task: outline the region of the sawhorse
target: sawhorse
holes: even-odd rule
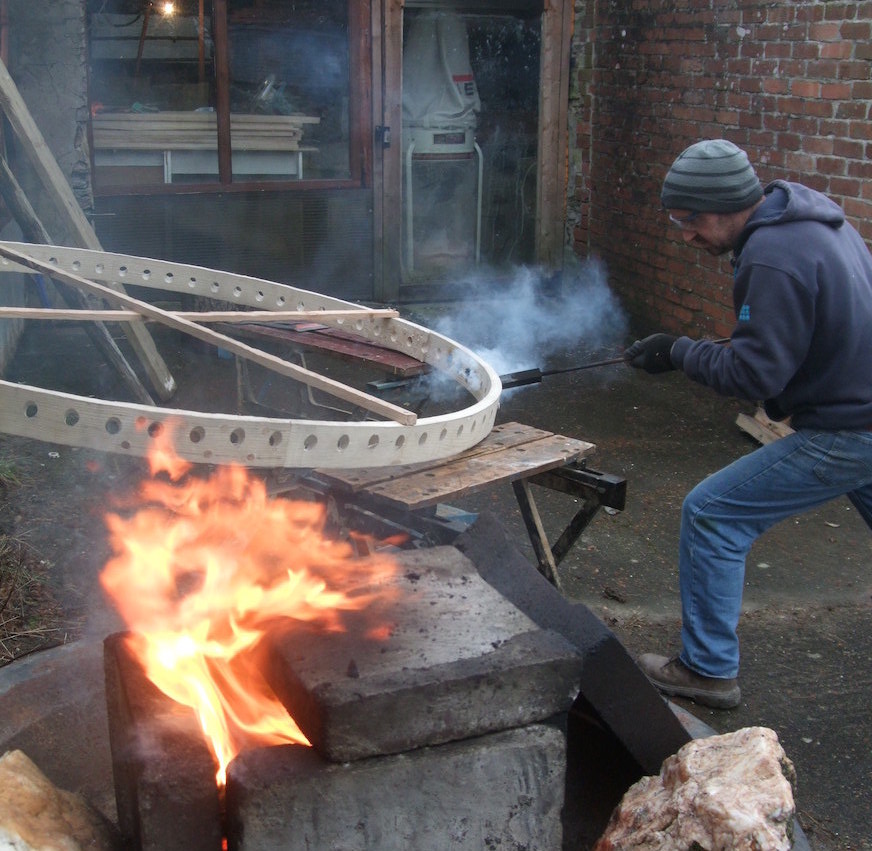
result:
[[[560,589],[557,567],[601,507],[624,509],[626,488],[625,479],[587,469],[581,462],[595,450],[594,444],[516,423],[508,423],[495,427],[482,442],[457,456],[428,463],[398,467],[345,470],[316,470],[303,481],[331,497],[339,512],[363,525],[378,526],[380,532],[419,530],[434,543],[449,543],[462,530],[451,518],[439,517],[438,506],[503,482],[511,482],[541,572]],[[530,486],[534,485],[564,493],[583,503],[554,544],[550,544]]]

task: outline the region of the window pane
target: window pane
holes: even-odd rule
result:
[[[210,4],[196,0],[178,0],[173,4],[134,2],[130,0],[91,0],[89,17],[91,110],[98,188],[172,182],[176,152],[215,152],[214,71]],[[217,180],[217,168],[209,179]]]
[[[340,179],[349,177],[349,33],[347,0],[298,0],[294,2],[241,2],[229,3],[231,129],[234,154],[234,175],[240,180],[242,168],[257,170],[259,157],[264,168],[261,178],[287,178],[291,175],[312,178]],[[252,158],[249,162],[240,155],[243,151]],[[255,153],[258,147],[267,153]]]
[[[227,0],[228,56],[216,56],[211,0],[175,0],[173,5],[143,0],[89,0],[89,28],[91,59],[91,105],[97,188],[134,188],[139,185],[219,182],[217,108],[229,100],[233,181],[349,178],[349,53],[348,0],[298,0],[293,4],[272,0]],[[218,86],[230,87],[222,99]]]

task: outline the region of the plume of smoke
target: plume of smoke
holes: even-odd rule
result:
[[[589,353],[623,344],[628,328],[627,319],[617,299],[608,287],[605,266],[598,260],[577,260],[565,270],[558,288],[541,270],[525,268],[519,270],[510,281],[500,280],[498,284],[470,279],[470,298],[457,305],[450,313],[431,323],[435,330],[464,345],[490,364],[499,374],[541,366],[549,361],[581,352]]]

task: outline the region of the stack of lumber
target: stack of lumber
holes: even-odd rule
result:
[[[215,150],[217,134],[217,115],[212,112],[181,112],[170,111],[151,113],[101,113],[94,117],[92,123],[95,149],[152,150],[181,149],[188,150]],[[291,151],[299,150],[305,124],[319,124],[319,117],[298,114],[290,115],[268,115],[233,113],[231,117],[231,131],[233,148],[238,150]]]

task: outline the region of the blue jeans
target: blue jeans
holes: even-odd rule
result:
[[[739,665],[739,644],[736,631],[741,609],[746,557],[754,541],[772,525],[845,494],[872,529],[872,431],[818,431],[803,429],[758,449],[705,479],[688,494],[683,503],[679,551],[680,586],[682,606],[682,662],[697,673],[719,678],[737,677]]]

